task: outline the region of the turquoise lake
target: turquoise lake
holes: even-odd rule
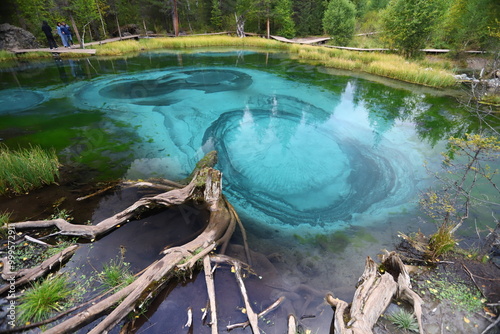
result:
[[[399,232],[433,231],[435,227],[419,218],[418,195],[433,183],[424,165],[437,172],[447,138],[475,131],[479,127],[474,117],[461,109],[455,98],[444,92],[347,72],[330,70],[291,60],[286,54],[251,51],[226,51],[202,50],[195,53],[145,53],[130,58],[62,60],[23,63],[0,72],[0,142],[12,147],[38,144],[44,147],[55,147],[63,165],[83,165],[97,172],[97,180],[164,178],[179,180],[188,176],[199,159],[212,150],[219,152],[217,168],[223,172],[223,191],[238,212],[247,230],[251,250],[268,256],[270,266],[261,265],[260,278],[253,278],[256,298],[264,309],[282,290],[294,295],[285,311],[315,317],[303,319],[303,326],[324,333],[330,324],[332,311],[321,301],[321,296],[309,293],[304,285],[319,291],[334,291],[338,297],[350,300],[367,255],[374,257],[382,249],[393,249]],[[197,279],[172,291],[163,303],[159,302],[144,321],[143,333],[178,333],[190,298],[183,293],[203,296],[203,278]],[[118,246],[133,234],[142,233],[140,228],[124,230],[122,237],[105,236],[111,240],[106,247],[95,242],[95,250],[86,245],[69,265],[75,267],[92,255],[104,261],[117,255],[109,250]],[[126,254],[137,271],[156,255],[139,256],[142,247],[153,240],[163,247],[161,235],[131,240]],[[113,210],[119,198],[129,197],[125,192],[107,196],[94,211],[94,223]],[[227,311],[218,322],[235,321],[241,316],[231,315],[239,299],[227,292]],[[278,316],[265,326],[267,333],[281,333],[284,326]],[[231,273],[224,273],[220,285],[229,284]],[[196,333],[209,333],[209,327],[200,325]],[[267,275],[266,290],[256,284]],[[198,300],[197,314],[207,300]],[[240,234],[235,231],[235,243],[241,243]]]

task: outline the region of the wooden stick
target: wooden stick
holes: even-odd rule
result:
[[[218,332],[217,311],[216,306],[215,291],[215,287],[213,278],[213,274],[210,262],[210,257],[205,255],[203,262],[206,282],[209,299],[210,305],[211,317],[210,321],[211,331],[212,334],[217,334]]]
[[[39,244],[45,246],[51,247],[53,246],[49,244],[35,238],[28,236],[30,235],[25,235],[24,238],[28,241]]]
[[[277,300],[264,310],[258,314],[258,318],[259,318],[263,317],[276,308],[284,301],[285,297],[281,295],[281,297],[277,299]],[[229,331],[236,328],[245,328],[251,323],[248,321],[244,322],[226,326],[227,330]],[[297,333],[294,330],[293,334]]]
[[[245,304],[246,312],[253,334],[260,334],[260,331],[258,327],[258,316],[253,310],[249,300],[245,285],[241,273],[241,269],[240,262],[238,261],[234,263],[235,274]]]
[[[292,314],[291,313],[288,317],[288,334],[296,334],[297,332],[296,319],[294,315]]]
[[[191,328],[192,324],[192,309],[193,308],[189,307],[188,306],[187,313],[188,318],[186,324],[185,323],[184,327]]]
[[[476,287],[484,298],[487,298],[484,293],[482,289],[479,286],[473,276],[474,276],[467,267],[463,264],[461,265],[468,274],[475,285]]]

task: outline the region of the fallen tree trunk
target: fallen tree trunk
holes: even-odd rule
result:
[[[211,168],[206,168],[199,171],[190,183],[185,188],[173,190],[147,199],[142,199],[119,214],[115,215],[113,219],[123,219],[118,217],[132,217],[135,211],[144,207],[146,203],[161,204],[167,206],[183,203],[192,199],[203,200],[207,205],[210,212],[209,223],[203,232],[196,238],[190,242],[178,247],[169,248],[161,259],[154,262],[132,283],[128,286],[59,324],[49,329],[45,333],[51,334],[72,333],[103,315],[113,307],[113,311],[102,320],[90,333],[107,333],[126,317],[130,313],[141,308],[147,301],[155,297],[160,290],[165,286],[176,271],[190,271],[196,262],[190,262],[191,258],[197,257],[196,253],[204,253],[217,247],[221,238],[234,220],[223,199],[221,188],[221,173]],[[180,263],[188,261],[191,266],[180,268]]]
[[[345,301],[335,298],[330,293],[326,297],[326,301],[335,309],[334,322],[334,334],[369,334],[373,333],[372,329],[378,319],[384,312],[393,297],[404,299],[412,304],[414,308],[414,313],[417,319],[420,330],[420,334],[423,334],[423,330],[421,318],[421,306],[423,302],[419,296],[411,290],[410,280],[409,275],[403,263],[395,252],[386,254],[382,264],[385,272],[381,273],[377,265],[371,258],[367,258],[363,275],[359,278],[359,284],[350,307]]]

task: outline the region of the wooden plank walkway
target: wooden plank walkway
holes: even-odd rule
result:
[[[11,50],[13,53],[18,54],[33,52],[46,52],[55,54],[66,53],[82,53],[92,55],[96,55],[96,49],[89,49],[85,48],[85,49],[80,48],[80,44],[75,44],[70,48],[66,48],[61,46],[56,49],[45,48],[29,49],[15,49]],[[100,41],[85,43],[85,47],[90,46],[100,45],[108,43],[115,42],[122,40],[134,39],[138,39],[140,35],[130,35],[121,37],[111,38]]]
[[[95,55],[96,51],[96,49],[90,49],[70,48],[59,47],[55,49],[46,48],[30,49],[14,49],[10,51],[16,54],[21,54],[35,52],[44,52],[56,54],[65,53],[82,53],[91,55]]]
[[[32,52],[49,52],[54,54],[63,53],[85,53],[91,55],[96,55],[96,49],[81,49],[79,45],[75,45],[71,48],[60,47],[56,49],[43,48],[35,49],[15,49],[11,51],[17,54]],[[328,37],[306,38],[289,39],[280,36],[270,35],[270,38],[281,42],[288,43],[304,44],[308,45],[315,44],[322,44],[332,38]],[[112,38],[100,41],[85,43],[85,47],[105,44],[122,40],[135,39],[139,39],[140,35],[136,34],[127,36]],[[382,52],[391,51],[391,49],[383,48],[361,48],[324,45],[325,47],[334,48],[352,51],[365,52]],[[421,51],[428,53],[447,53],[451,50],[445,49],[422,49]],[[202,34],[198,34],[198,36],[203,35],[217,35],[228,34],[232,33],[227,31],[225,32]],[[465,51],[465,53],[478,54],[487,53],[484,51]],[[244,33],[249,36],[259,36],[264,37],[263,35],[251,33]],[[189,36],[196,36],[194,35],[186,35]]]

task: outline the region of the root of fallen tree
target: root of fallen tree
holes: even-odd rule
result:
[[[205,204],[210,213],[208,224],[195,239],[177,247],[166,248],[161,259],[155,261],[137,275],[137,280],[119,290],[111,292],[92,302],[87,309],[88,303],[76,307],[77,312],[67,316],[64,320],[43,332],[49,334],[73,333],[88,324],[100,318],[100,322],[88,333],[95,334],[107,333],[120,323],[131,313],[141,311],[166,286],[170,279],[180,274],[188,275],[198,263],[203,263],[209,298],[210,324],[212,334],[218,333],[216,298],[213,273],[218,266],[229,264],[232,268],[242,296],[248,318],[246,322],[226,326],[227,330],[249,326],[253,334],[260,333],[259,319],[281,305],[289,297],[284,293],[263,311],[258,313],[253,310],[245,286],[243,271],[252,272],[250,251],[246,243],[246,237],[243,226],[235,210],[222,194],[221,173],[212,167],[199,167],[188,184],[144,182],[133,184],[127,182],[126,187],[135,186],[161,189],[165,192],[155,196],[142,198],[124,210],[92,226],[72,224],[62,219],[43,221],[31,221],[9,224],[17,230],[27,229],[54,228],[58,229],[58,234],[87,238],[91,240],[110,232],[118,226],[161,207],[170,207],[192,201]],[[413,306],[422,334],[421,309],[422,300],[411,289],[409,275],[399,257],[394,253],[390,253],[384,258],[382,266],[386,272],[381,273],[378,266],[369,257],[351,306],[329,294],[325,300],[336,309],[334,320],[335,334],[369,334],[377,321],[393,297],[409,301]],[[73,254],[78,246],[71,246],[32,269],[12,272],[8,266],[4,267],[3,274],[4,280],[15,276],[20,284],[24,284],[48,273],[52,268],[66,260]],[[223,255],[236,226],[240,227],[243,237],[247,263],[222,255],[212,255],[212,251],[218,249]],[[288,333],[296,333],[297,319],[291,313],[288,317]],[[0,288],[0,292],[6,292],[6,286]],[[192,326],[192,321],[188,321],[186,327]],[[188,310],[188,317],[193,316]],[[134,324],[127,323],[127,328]]]
[[[420,334],[423,334],[422,319],[422,311],[421,306],[424,302],[415,292],[411,290],[410,277],[404,265],[399,257],[393,252],[385,255],[381,266],[379,267],[371,258],[367,258],[364,272],[359,280],[352,304],[349,306],[345,301],[335,298],[331,295],[327,295],[326,300],[335,310],[334,321],[334,334],[372,334],[372,328],[388,306],[392,298],[402,299],[413,305],[415,315],[419,324]],[[378,268],[384,268],[383,272]]]

